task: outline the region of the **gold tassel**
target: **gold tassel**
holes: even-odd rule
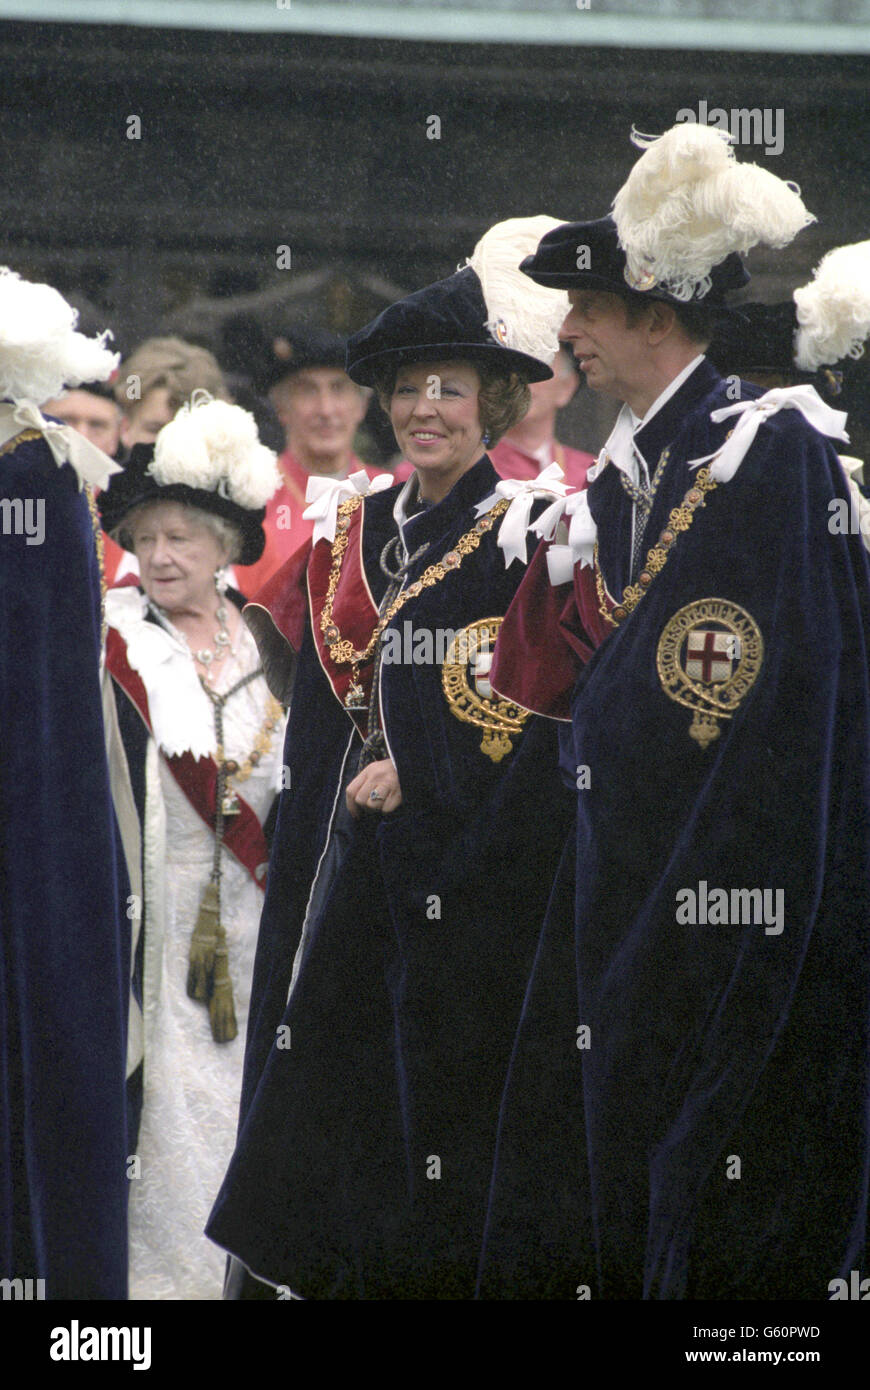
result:
[[[215,953],[215,964],[212,994],[209,1003],[209,1015],[213,1039],[219,1043],[232,1041],[237,1035],[238,1030],[234,1009],[233,991],[228,968],[228,954],[225,930],[222,925],[217,925],[220,940]]]
[[[190,944],[187,989],[188,996],[201,1002],[209,1001],[212,990],[212,983],[215,972],[218,935],[221,930],[219,922],[219,904],[217,883],[211,879],[205,889]]]

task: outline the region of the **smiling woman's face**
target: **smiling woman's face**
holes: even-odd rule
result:
[[[435,502],[446,495],[455,483],[484,453],[479,412],[480,377],[474,366],[462,360],[404,366],[399,369],[390,402],[390,415],[396,438],[403,455],[417,471],[421,496]]]
[[[131,517],[129,527],[133,548],[139,563],[142,586],[148,596],[169,614],[213,606],[215,594],[214,573],[228,559],[227,552],[207,523],[181,503],[162,501],[142,506]]]

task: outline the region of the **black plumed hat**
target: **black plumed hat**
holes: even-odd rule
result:
[[[750,277],[738,255],[732,252],[709,272],[709,289],[698,285],[691,300],[680,299],[649,276],[639,280],[630,276],[625,253],[620,244],[616,224],[611,215],[591,221],[566,223],[555,228],[542,239],[534,253],[523,260],[521,269],[538,284],[565,290],[591,289],[603,290],[640,300],[655,299],[675,304],[702,303],[726,309],[724,294],[747,285]]]
[[[507,347],[486,326],[488,312],[478,276],[469,266],[447,278],[427,287],[388,307],[371,323],[348,340],[347,371],[353,380],[364,385],[373,385],[381,367],[387,364],[400,365],[455,359],[489,363],[504,370],[505,374],[516,372],[529,382],[552,378],[552,369],[539,359]]]
[[[133,510],[146,503],[170,501],[201,509],[223,518],[236,526],[242,535],[242,550],[237,562],[241,565],[254,564],[262,555],[265,544],[263,525],[265,509],[250,509],[242,507],[217,491],[176,483],[160,485],[148,471],[154,456],[154,444],[138,444],[133,447],[121,473],[113,475],[108,486],[99,496],[98,503],[103,529],[110,534],[114,533]]]
[[[550,379],[553,373],[549,365],[558,349],[558,330],[568,310],[568,299],[561,291],[533,286],[519,271],[520,259],[537,245],[542,236],[560,224],[553,218],[541,216],[508,219],[492,226],[479,240],[466,264],[455,273],[396,302],[348,340],[347,369],[353,380],[365,385],[374,385],[382,367],[456,359],[488,364],[507,375],[515,371],[526,383]]]
[[[98,502],[104,529],[113,533],[135,507],[151,502],[173,501],[200,508],[235,524],[242,537],[242,552],[237,563],[249,566],[261,557],[265,542],[263,527],[265,505],[280,483],[274,452],[259,442],[254,417],[237,405],[208,399],[195,405],[186,406],[160,431],[154,444],[135,445],[122,472],[114,475]]]

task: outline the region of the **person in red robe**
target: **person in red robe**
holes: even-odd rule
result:
[[[368,393],[352,382],[345,370],[345,340],[325,330],[307,330],[274,339],[272,350],[274,359],[268,382],[269,395],[285,433],[287,446],[278,461],[283,483],[267,505],[265,522],[266,546],[258,563],[237,569],[238,584],[247,595],[254,595],[287,559],[312,536],[314,522],[303,519],[308,481],[312,475],[342,479],[363,468],[370,479],[379,471],[363,463],[353,451],[354,436],[366,413]]]

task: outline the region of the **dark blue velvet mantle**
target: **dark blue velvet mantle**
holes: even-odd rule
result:
[[[712,492],[637,608],[591,657],[576,686],[566,766],[588,765],[592,786],[577,793],[578,823],[540,940],[504,1100],[480,1288],[484,1297],[575,1299],[582,1284],[597,1298],[827,1298],[830,1280],[865,1268],[870,1134],[870,697],[868,693],[868,562],[860,537],[829,534],[829,501],[849,495],[833,446],[790,409],[764,423],[736,476]],[[738,711],[705,750],[688,736],[692,713],[665,695],[655,664],[659,637],[681,606],[711,596],[746,608],[761,629],[766,650],[760,675]],[[640,435],[652,468],[666,443],[672,452],[652,513],[647,544],[652,544],[694,477],[685,464],[717,448],[733,421],[713,426],[709,411],[730,404],[723,382],[705,361]],[[713,887],[784,890],[784,931],[775,936],[759,925],[679,925],[676,894],[703,881]],[[616,597],[628,579],[629,511],[615,468],[609,465],[589,488],[606,581]],[[577,1028],[590,1028],[589,1048],[577,1048]]]
[[[356,759],[361,740],[322,672],[307,625],[299,656],[285,752],[292,787],[282,793],[257,956],[238,1145],[207,1231],[260,1277],[314,1298],[461,1298],[473,1295],[499,1100],[533,951],[572,808],[556,772],[555,728],[533,718],[503,763],[495,764],[481,752],[481,731],[455,718],[444,697],[440,665],[383,665],[382,688],[385,726],[405,799],[396,813],[356,821],[347,857],[312,923],[291,1003],[286,1004],[293,957],[347,754]],[[473,620],[503,614],[524,573],[517,561],[507,571],[493,531],[460,568],[407,604],[395,620],[397,630],[464,626]],[[415,516],[407,526],[409,548],[432,542],[410,573],[413,578],[475,524],[474,505],[492,492],[498,479],[488,460],[480,460],[442,502]],[[393,489],[365,499],[362,541],[366,577],[376,601],[385,592],[380,553],[395,528]],[[277,1027],[290,1027],[290,1048],[277,1047]],[[426,916],[433,897],[440,898],[440,920]],[[441,1178],[427,1177],[433,1156],[441,1161]]]
[[[71,467],[59,467],[42,439],[23,443],[0,459],[0,496],[45,502],[45,533],[42,545],[27,545],[24,535],[0,534],[0,945],[0,1277],[44,1279],[47,1299],[123,1299],[127,1293],[127,1149],[124,1095],[130,928],[126,915],[127,882],[110,798],[99,687],[100,635],[99,577],[90,514]]]

